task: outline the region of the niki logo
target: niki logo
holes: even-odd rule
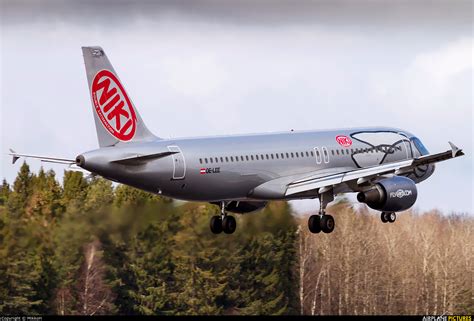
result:
[[[390,198],[403,198],[403,197],[412,195],[412,191],[410,190],[405,190],[399,189],[395,192],[391,192],[390,194]]]
[[[336,140],[338,143],[340,145],[344,147],[350,147],[352,145],[352,141],[348,136],[342,135],[338,135],[337,137],[336,135]]]
[[[129,98],[122,85],[116,76],[108,70],[101,70],[96,75],[93,80],[91,88],[93,105],[98,116],[103,125],[113,136],[122,141],[129,141],[134,137],[136,129],[136,114]]]

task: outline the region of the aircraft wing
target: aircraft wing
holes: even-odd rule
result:
[[[341,172],[324,176],[319,175],[315,176],[311,176],[291,182],[286,186],[285,197],[299,193],[316,190],[323,188],[331,187],[349,181],[356,181],[359,185],[371,179],[381,175],[391,174],[398,175],[412,171],[416,167],[422,165],[426,165],[446,160],[464,155],[461,149],[457,148],[453,143],[449,142],[452,149],[441,153],[425,155],[417,158],[404,160],[402,161],[385,164],[359,169]]]

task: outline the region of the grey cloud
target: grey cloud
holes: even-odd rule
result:
[[[351,0],[315,1],[228,1],[208,0],[186,1],[182,0],[172,1],[135,1],[119,0],[77,1],[73,0],[19,1],[6,0],[3,4],[3,23],[26,23],[34,21],[47,21],[56,20],[77,23],[87,22],[93,24],[127,24],[144,17],[155,20],[172,15],[185,15],[189,19],[204,20],[208,22],[276,26],[283,24],[315,24],[349,26],[355,28],[364,25],[370,25],[403,28],[431,28],[457,26],[469,27],[472,22],[472,1],[355,1]]]

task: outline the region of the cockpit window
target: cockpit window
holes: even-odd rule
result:
[[[410,140],[412,140],[416,148],[417,148],[421,155],[426,155],[430,153],[428,151],[422,143],[417,137],[414,137]]]

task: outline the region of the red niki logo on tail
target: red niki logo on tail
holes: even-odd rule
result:
[[[134,137],[136,130],[136,114],[129,98],[122,85],[116,76],[108,70],[101,70],[94,77],[91,88],[91,93],[94,106],[97,114],[103,125],[113,136],[122,141],[129,141]]]
[[[336,135],[336,140],[339,144],[340,145],[344,147],[350,147],[352,145],[352,141],[348,136],[342,135],[338,135],[337,137]]]

